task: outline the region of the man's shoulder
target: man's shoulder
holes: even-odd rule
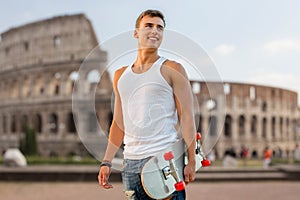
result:
[[[126,70],[128,66],[124,66],[119,68],[115,71],[115,75],[116,74],[122,73],[121,74]]]
[[[185,75],[185,70],[181,63],[180,63],[176,61],[167,59],[163,64],[163,66],[167,69],[171,69],[172,72],[174,70],[180,73],[184,73]]]
[[[127,68],[129,66],[124,66],[120,68],[115,71],[114,76],[114,84],[116,85],[121,76]]]

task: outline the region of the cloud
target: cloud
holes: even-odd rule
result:
[[[267,52],[271,54],[275,54],[291,52],[300,51],[300,39],[283,39],[281,40],[274,40],[267,43],[263,45],[263,49]]]
[[[222,44],[218,45],[218,46],[214,48],[214,51],[218,54],[222,56],[225,56],[230,54],[236,50],[234,49],[236,49],[234,45],[228,44]]]

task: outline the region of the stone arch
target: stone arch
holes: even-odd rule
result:
[[[251,123],[250,128],[251,126],[250,130],[251,128],[251,134],[252,136],[256,136],[257,134],[257,118],[254,114],[251,118]]]
[[[286,118],[286,137],[289,138],[290,127],[290,123],[289,118]]]
[[[238,120],[238,124],[239,128],[238,130],[239,136],[241,136],[245,135],[245,130],[246,132],[245,127],[245,120],[246,122],[245,117],[244,115],[240,115]]]
[[[202,115],[200,114],[196,114],[195,117],[196,128],[197,132],[203,133],[202,132]]]
[[[284,122],[283,117],[280,117],[279,122],[280,120],[279,125],[280,139],[284,138],[283,137],[283,120]]]
[[[43,127],[42,122],[42,116],[40,114],[36,114],[34,117],[34,129],[35,129],[37,133],[41,134],[42,132],[42,125]]]
[[[254,149],[251,154],[251,157],[255,159],[259,157],[258,156],[257,150]]]
[[[30,79],[27,75],[24,79],[21,87],[22,87],[21,89],[22,93],[22,97],[29,97],[30,95]]]
[[[28,117],[25,113],[21,118],[21,129],[23,133],[25,129],[28,125],[29,127],[28,121]]]
[[[96,133],[97,131],[98,119],[96,113],[92,112],[89,112],[88,115],[88,130],[86,130],[90,133]]]
[[[266,112],[267,110],[267,106],[268,108],[267,102],[264,101],[262,104],[262,109],[261,107],[262,112]]]
[[[293,119],[292,124],[293,139],[293,140],[297,141],[298,137],[297,139],[297,120],[295,119]]]
[[[67,131],[70,133],[74,133],[76,132],[76,128],[73,114],[72,112],[69,112],[67,118]]]
[[[12,133],[16,133],[17,131],[17,130],[16,115],[12,115],[11,120],[11,128],[10,128]]]
[[[7,116],[5,115],[2,116],[2,120],[3,132],[4,134],[8,132],[7,127]]]
[[[68,75],[67,83],[66,84],[67,94],[72,94],[72,93],[77,91],[77,88],[74,88],[75,82],[79,79],[79,75],[78,71],[74,70],[75,71],[71,71]]]
[[[276,119],[273,115],[271,123],[271,131],[272,139],[275,140],[276,138]]]
[[[56,72],[52,74],[51,75],[49,88],[50,92],[50,95],[55,96],[56,96],[60,94],[60,79],[59,74],[60,73]]]
[[[224,133],[225,137],[229,137],[228,138],[232,137],[232,119],[231,115],[226,115],[225,120],[224,129]]]
[[[0,82],[0,99],[4,99],[5,95],[4,94],[4,88],[5,90],[4,85],[4,81]]]
[[[13,80],[15,81],[12,81],[11,90],[11,97],[12,99],[16,99],[18,97],[19,85],[18,81],[17,80]]]
[[[209,129],[208,131],[210,136],[217,136],[217,117],[215,116],[210,116],[209,119]]]
[[[38,75],[40,76],[37,76],[36,81],[36,83],[34,87],[34,92],[36,96],[43,95],[45,91],[45,83],[44,79],[42,75]]]
[[[267,133],[267,119],[265,116],[262,120],[262,138],[266,139]]]
[[[49,126],[49,129],[51,133],[58,133],[58,118],[57,114],[53,113],[51,114],[50,114],[48,122]]]

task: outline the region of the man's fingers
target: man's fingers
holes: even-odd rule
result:
[[[109,189],[114,187],[108,182],[109,178],[109,173],[107,171],[103,170],[102,172],[101,170],[98,176],[98,181],[100,186],[106,189]]]
[[[102,188],[108,189],[113,188],[112,184],[108,183],[107,183],[101,187],[104,187]]]
[[[187,185],[190,181],[191,182],[195,180],[195,175],[192,173],[186,173],[185,176],[185,180],[184,180]]]

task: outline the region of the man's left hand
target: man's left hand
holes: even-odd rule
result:
[[[190,162],[185,166],[184,171],[184,175],[185,179],[184,180],[186,184],[186,185],[190,182],[194,181],[195,179],[195,164]]]

